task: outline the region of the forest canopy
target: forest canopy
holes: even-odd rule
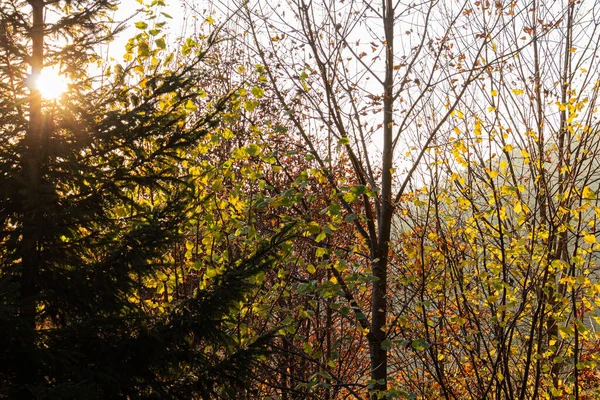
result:
[[[331,0],[236,1],[139,1],[124,18],[133,3],[114,0],[8,0],[0,3],[0,379],[0,399],[600,399],[599,377],[600,279],[596,225],[600,212],[599,50],[600,10],[594,1],[511,1],[427,0],[423,2]]]

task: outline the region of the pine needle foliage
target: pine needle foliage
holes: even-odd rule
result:
[[[32,0],[3,2],[0,11],[0,251],[0,399],[187,399],[229,396],[245,379],[257,356],[265,354],[268,337],[261,337],[242,345],[231,336],[226,323],[234,307],[252,287],[252,277],[269,266],[278,247],[289,238],[289,230],[261,242],[251,257],[230,261],[230,266],[207,286],[197,289],[193,298],[171,304],[161,313],[149,312],[144,306],[141,281],[152,279],[165,264],[165,254],[184,239],[183,227],[191,210],[201,201],[194,180],[185,166],[200,140],[219,124],[232,99],[226,96],[200,104],[198,86],[211,76],[205,61],[209,50],[217,41],[216,35],[208,36],[201,47],[174,61],[160,59],[162,49],[151,46],[142,34],[129,43],[130,63],[103,72],[101,81],[88,76],[86,69],[96,58],[96,45],[109,42],[122,27],[109,19],[117,1],[56,1]],[[59,102],[44,100],[31,82],[44,66],[55,66],[74,81]],[[50,13],[59,16],[52,24],[44,20]]]

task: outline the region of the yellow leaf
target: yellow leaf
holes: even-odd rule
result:
[[[517,95],[521,95],[525,92],[521,89],[513,89],[512,92],[513,94]]]
[[[457,109],[456,109],[451,112],[451,115],[455,116],[459,119],[463,119],[464,117],[464,116],[463,112]]]
[[[190,99],[189,98],[185,105],[185,109],[190,111],[194,111],[198,108],[197,107],[193,102],[191,99]]]
[[[481,136],[482,127],[481,126],[481,121],[478,119],[477,119],[474,126],[474,133],[477,137]]]
[[[499,175],[498,171],[492,170],[490,170],[489,173],[490,178],[494,179],[495,178]]]
[[[496,96],[498,95],[498,91],[496,90],[492,90],[491,93],[491,95],[495,97]]]
[[[585,186],[583,190],[583,198],[586,200],[591,200],[596,199],[596,195],[594,191],[589,188],[589,186]]]
[[[517,203],[514,208],[515,213],[520,214],[522,213],[522,206],[520,202],[517,202]]]
[[[596,243],[596,238],[594,234],[588,234],[584,235],[584,241],[588,244],[592,244]]]

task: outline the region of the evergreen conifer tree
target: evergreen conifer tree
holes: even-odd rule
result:
[[[221,395],[242,382],[256,355],[264,352],[265,342],[259,339],[245,347],[236,346],[223,325],[233,303],[241,301],[252,276],[269,264],[275,248],[287,238],[285,232],[262,244],[251,258],[230,263],[233,267],[218,276],[213,284],[197,291],[194,297],[173,305],[164,312],[151,314],[131,296],[143,289],[139,282],[152,277],[165,262],[164,254],[183,238],[181,227],[198,198],[193,180],[183,165],[187,154],[219,121],[230,99],[213,100],[204,109],[197,109],[198,86],[209,71],[202,66],[207,51],[196,50],[177,61],[161,59],[164,42],[154,41],[146,33],[138,35],[128,45],[130,64],[116,68],[102,81],[88,77],[87,66],[98,59],[94,52],[98,44],[110,42],[118,28],[109,18],[118,1],[12,0],[0,4],[0,224],[0,398],[29,399],[207,398]],[[74,82],[59,102],[44,100],[35,81],[48,65],[58,68]],[[216,41],[212,35],[203,45],[209,47]]]

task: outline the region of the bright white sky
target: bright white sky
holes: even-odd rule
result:
[[[166,7],[156,7],[156,12],[163,12],[169,14],[173,19],[167,19],[166,26],[168,33],[171,38],[177,37],[182,35],[182,30],[185,25],[184,20],[184,12],[185,8],[182,0],[164,0]],[[120,61],[125,51],[125,46],[129,38],[135,35],[137,30],[134,25],[138,21],[146,20],[146,16],[140,13],[134,16],[128,23],[128,28],[119,35],[115,41],[111,43],[108,51],[110,56],[116,60]],[[122,0],[114,17],[114,21],[123,21],[135,14],[137,10],[144,8],[137,0]],[[166,19],[162,16],[160,16],[158,21]],[[149,4],[149,1],[144,2]],[[150,21],[146,21],[150,24]]]

